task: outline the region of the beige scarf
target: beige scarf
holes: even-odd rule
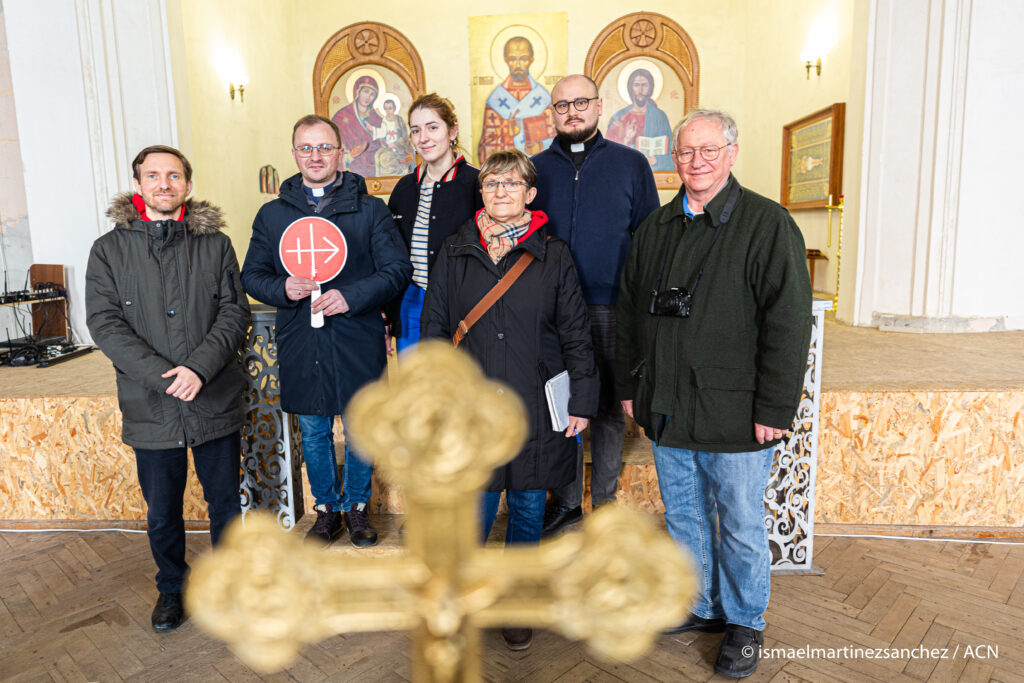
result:
[[[499,223],[490,218],[485,211],[480,211],[477,218],[477,226],[483,241],[486,245],[487,252],[493,263],[497,264],[518,242],[521,237],[526,233],[531,223],[532,215],[528,210],[524,210],[520,220],[513,223]]]

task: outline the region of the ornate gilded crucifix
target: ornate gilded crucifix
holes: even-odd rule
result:
[[[508,625],[543,626],[584,641],[598,654],[621,660],[637,658],[648,649],[661,629],[681,622],[696,590],[692,567],[668,536],[643,515],[610,505],[596,512],[580,531],[534,547],[501,549],[480,546],[478,490],[486,484],[493,468],[510,460],[522,446],[527,423],[523,405],[510,389],[485,378],[469,357],[440,342],[428,342],[402,358],[398,377],[370,384],[352,399],[345,424],[354,442],[403,490],[408,506],[405,553],[390,558],[348,557],[325,552],[281,531],[269,517],[248,516],[245,529],[237,522],[219,549],[195,563],[186,595],[187,610],[201,627],[226,642],[239,657],[255,668],[270,672],[287,666],[303,644],[313,643],[340,632],[410,629],[414,632],[413,676],[416,681],[479,681],[480,629]]]

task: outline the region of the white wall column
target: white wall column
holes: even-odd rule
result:
[[[855,323],[915,331],[976,331],[1024,328],[1024,300],[1018,294],[1024,282],[1024,273],[1011,259],[1024,251],[1024,231],[1014,228],[1006,214],[1015,195],[1018,160],[1024,148],[1016,122],[1024,102],[1024,73],[1013,53],[1024,18],[1024,6],[1011,0],[875,0],[869,47],[862,186],[863,224],[860,231]]]
[[[174,98],[164,0],[5,0],[4,8],[14,96],[21,147],[34,262],[64,264],[68,270],[72,322],[77,339],[88,340],[84,314],[84,274],[91,242],[111,227],[104,214],[113,194],[132,189],[130,163],[139,149],[151,144],[177,144]]]

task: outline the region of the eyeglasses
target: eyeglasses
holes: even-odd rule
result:
[[[508,193],[527,189],[528,185],[525,181],[517,180],[508,180],[498,181],[490,180],[481,183],[481,190],[486,193],[495,193],[500,186]]]
[[[340,148],[338,146],[326,143],[315,145],[315,146],[307,144],[294,147],[294,150],[299,157],[309,157],[315,149],[317,151],[323,156],[328,156],[332,154]]]
[[[571,101],[574,108],[578,111],[584,111],[588,108],[591,101],[599,99],[599,97],[587,98],[582,97]],[[560,114],[564,114],[569,111],[570,101],[562,100],[552,104],[553,109]]]
[[[699,148],[700,154],[703,160],[708,161],[714,161],[719,155],[721,150],[731,145],[733,143],[726,143],[725,145],[719,146],[706,146]],[[672,150],[672,155],[676,157],[681,163],[686,164],[692,162],[696,150],[692,148],[684,148],[677,150]]]

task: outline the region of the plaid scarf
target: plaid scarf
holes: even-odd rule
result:
[[[496,222],[487,215],[486,211],[480,211],[477,220],[477,226],[483,241],[486,245],[487,252],[493,263],[497,264],[518,242],[521,237],[526,233],[531,223],[532,215],[525,209],[521,218],[523,222],[516,224],[507,223],[503,224]]]

